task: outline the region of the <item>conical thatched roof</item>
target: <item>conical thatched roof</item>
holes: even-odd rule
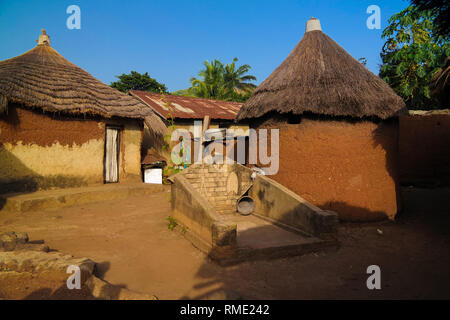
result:
[[[446,108],[450,107],[450,57],[447,57],[444,65],[442,68],[433,78],[430,85],[431,95],[437,99],[442,107]]]
[[[307,22],[307,31],[303,38],[280,66],[263,82],[256,88],[251,97],[243,106],[237,116],[237,120],[261,117],[269,112],[288,113],[299,115],[306,113],[333,116],[348,116],[358,118],[374,116],[383,119],[391,117],[406,111],[404,102],[383,80],[373,74],[357,61],[333,40],[321,31],[319,20],[313,18]]]
[[[152,110],[135,98],[112,88],[98,80],[87,72],[68,61],[50,46],[49,38],[43,30],[37,46],[31,50],[17,57],[0,62],[0,110],[6,108],[8,103],[18,103],[30,108],[41,109],[47,112],[56,112],[87,115],[96,115],[106,118],[117,117],[126,118],[143,119],[156,134],[164,134],[165,126],[159,117],[154,114]]]

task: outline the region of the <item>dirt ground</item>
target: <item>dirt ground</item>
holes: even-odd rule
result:
[[[196,299],[222,297],[225,291],[233,298],[254,299],[405,299],[450,298],[450,192],[450,188],[432,189],[404,188],[405,208],[395,223],[388,221],[373,223],[341,223],[339,230],[340,249],[332,252],[310,254],[298,257],[266,261],[249,262],[229,267],[221,267],[208,260],[205,255],[190,244],[181,234],[168,229],[166,218],[170,215],[169,192],[55,210],[0,215],[0,231],[26,231],[32,241],[44,240],[51,248],[80,257],[88,257],[99,263],[98,276],[111,283],[139,292],[154,294],[160,299]],[[366,268],[373,263],[381,267],[381,290],[368,290],[366,286]],[[30,297],[46,297],[30,292]]]

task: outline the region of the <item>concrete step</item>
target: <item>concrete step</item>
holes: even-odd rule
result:
[[[137,183],[119,183],[117,184],[110,184],[73,188],[40,191],[28,193],[5,194],[0,196],[0,214],[4,212],[24,212],[58,208],[109,200],[122,199],[132,196],[156,193],[170,190],[170,186],[164,185]]]
[[[299,233],[286,230],[254,215],[244,216],[236,213],[225,216],[227,220],[237,224],[237,249],[231,256],[216,260],[222,265],[230,265],[250,260],[263,260],[287,257],[300,255],[312,252],[327,250],[336,250],[339,243],[335,240],[325,240]]]
[[[229,212],[230,211],[236,212],[236,206],[234,205],[224,205],[222,206],[214,206],[214,207],[216,210]]]
[[[237,212],[234,208],[234,210],[232,209],[228,209],[230,210],[216,210],[217,213],[223,215],[232,215],[237,213]]]

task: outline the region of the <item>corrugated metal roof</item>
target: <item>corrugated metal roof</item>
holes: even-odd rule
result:
[[[167,108],[166,103],[161,100],[161,94],[143,91],[134,90],[130,90],[130,94],[136,97],[149,106],[164,118],[167,119],[171,114],[173,118],[190,119],[203,119],[205,115],[209,115],[211,120],[234,120],[243,103],[207,99],[172,95],[165,95],[165,100],[170,103],[172,111]]]

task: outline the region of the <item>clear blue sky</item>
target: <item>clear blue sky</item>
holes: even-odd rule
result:
[[[388,18],[409,5],[409,0],[360,1],[356,0],[341,1],[325,0],[220,0],[154,0],[138,1],[134,0],[120,1],[108,0],[64,1],[0,0],[0,60],[11,58],[33,48],[42,28],[46,29],[51,38],[52,46],[70,61],[83,68],[107,84],[115,80],[115,75],[132,71],[147,72],[159,81],[165,83],[171,92],[189,87],[189,78],[196,75],[201,68],[204,60],[218,59],[230,63],[233,57],[239,57],[239,63],[250,64],[259,84],[280,64],[303,36],[306,22],[312,16],[321,19],[322,29],[355,58],[366,57],[371,71],[378,75],[379,53],[383,44],[381,37],[382,29],[386,27]],[[69,30],[66,26],[67,15],[66,8],[73,3],[81,8],[81,30]],[[367,14],[366,10],[369,5],[378,5],[381,10],[381,30],[371,30],[366,27]]]

